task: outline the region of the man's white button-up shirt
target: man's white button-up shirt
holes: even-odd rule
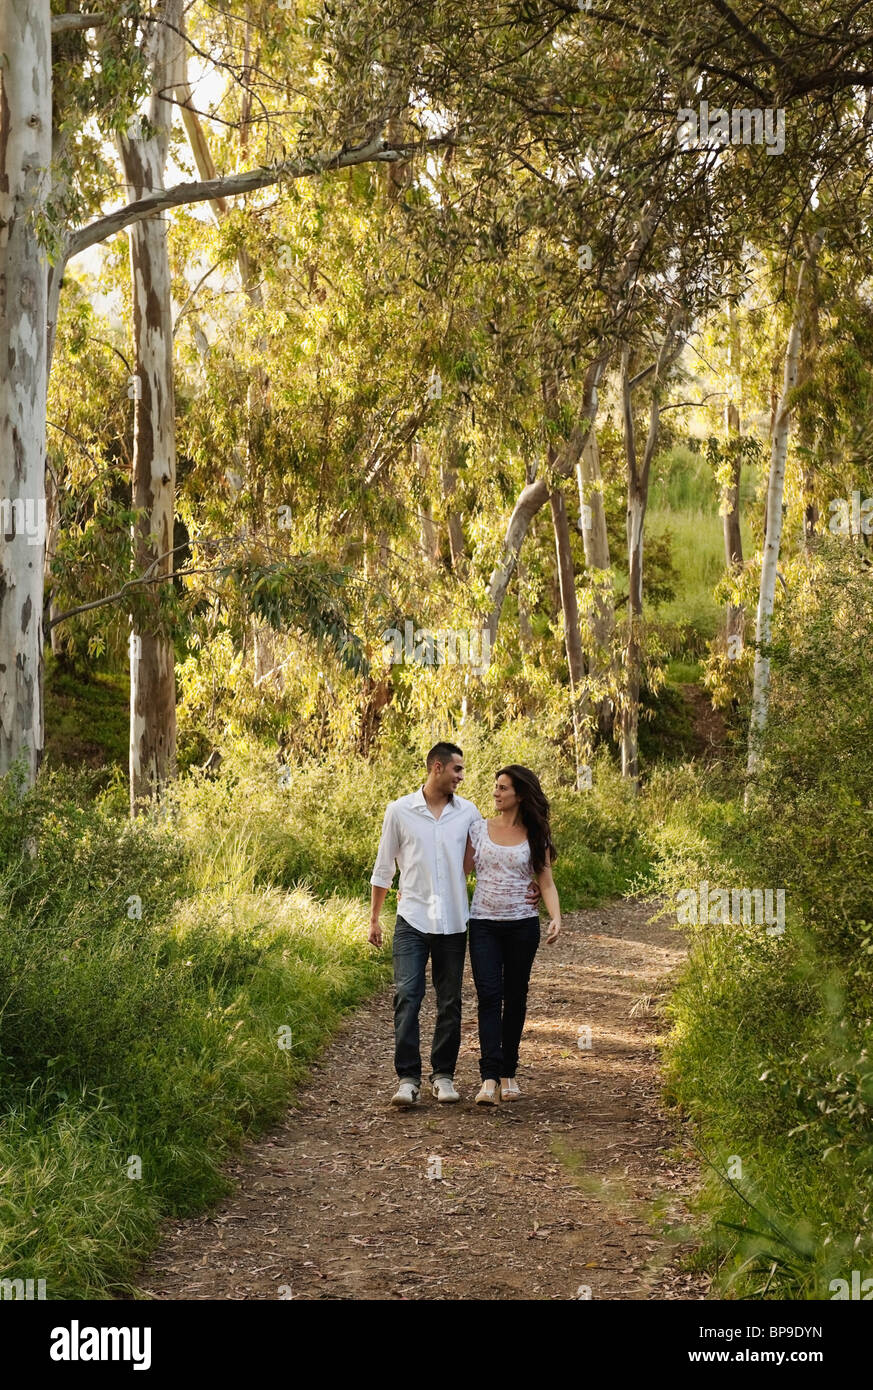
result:
[[[482,818],[476,806],[456,794],[447,802],[438,818],[434,817],[421,789],[391,802],[386,809],[376,861],[370,882],[375,886],[390,888],[393,882],[396,864],[399,868],[398,914],[421,933],[450,934],[464,932],[469,916],[469,904],[463,863],[468,831],[471,825]]]

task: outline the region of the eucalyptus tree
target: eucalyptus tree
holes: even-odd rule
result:
[[[770,639],[782,534],[785,478],[793,398],[797,384],[804,329],[808,313],[808,282],[814,270],[821,243],[820,234],[814,233],[810,238],[798,271],[793,312],[786,346],[782,389],[777,405],[771,436],[771,453],[767,492],[766,526],[755,634],[756,652],[754,670],[748,760],[749,775],[755,771],[760,757],[760,739],[766,723],[770,660],[766,647]]]
[[[269,162],[232,175],[147,192],[106,213],[100,205],[113,196],[114,181],[105,160],[94,158],[93,121],[102,119],[103,137],[125,130],[145,85],[142,49],[144,31],[164,21],[161,3],[142,14],[124,4],[107,4],[99,14],[52,15],[49,0],[1,0],[0,45],[4,60],[0,80],[0,212],[7,228],[0,251],[0,281],[6,286],[1,346],[9,367],[0,386],[0,492],[11,509],[31,510],[40,527],[34,535],[19,526],[4,548],[0,616],[0,774],[21,760],[26,783],[35,777],[43,744],[42,685],[43,635],[46,393],[51,347],[64,268],[75,255],[138,222],[186,204],[239,196],[273,184],[368,162],[397,160],[412,153],[391,148],[383,137],[387,113],[376,105],[347,113],[339,149],[302,145],[312,128],[300,121],[288,131],[284,151],[276,149]],[[73,98],[54,109],[57,161],[53,163],[53,33],[61,78],[59,94]],[[142,581],[164,578],[145,574]]]
[[[173,572],[176,475],[175,410],[171,278],[166,219],[154,216],[133,222],[129,228],[134,354],[134,442],[132,500],[135,513],[133,558],[134,572],[155,579],[170,578]],[[147,586],[132,616],[130,639],[130,727],[129,764],[131,809],[160,790],[176,771],[175,659],[172,638],[161,615],[160,589]],[[128,194],[132,201],[164,189],[173,110],[164,95],[172,86],[174,56],[182,19],[182,0],[166,0],[158,22],[147,27],[144,50],[150,89],[146,109],[135,117],[117,142]]]
[[[625,653],[625,685],[621,699],[621,738],[622,774],[636,786],[639,780],[638,731],[642,654],[641,625],[643,613],[643,573],[644,527],[652,468],[660,438],[662,400],[670,373],[682,350],[687,329],[687,310],[678,294],[675,303],[667,307],[654,363],[631,376],[631,350],[625,345],[622,356],[621,383],[622,430],[626,462],[627,501],[628,611],[628,635]],[[634,414],[633,391],[647,377],[651,378],[648,428],[641,458],[637,446]]]

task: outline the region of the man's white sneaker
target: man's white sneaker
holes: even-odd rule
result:
[[[432,1092],[438,1101],[444,1103],[453,1103],[460,1101],[460,1095],[454,1086],[452,1078],[444,1076],[435,1077],[432,1083]]]
[[[391,1104],[400,1107],[408,1108],[417,1104],[420,1096],[420,1087],[409,1081],[405,1081],[400,1083],[396,1092],[391,1099]]]

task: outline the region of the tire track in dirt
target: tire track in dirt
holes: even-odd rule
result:
[[[706,1297],[707,1278],[682,1272],[682,1258],[691,1246],[664,1230],[687,1220],[684,1200],[696,1182],[696,1168],[683,1153],[680,1122],[662,1106],[658,1067],[659,1001],[684,954],[683,938],[663,922],[651,923],[652,903],[620,902],[568,915],[557,946],[541,946],[535,963],[518,1079],[526,1099],[491,1110],[472,1104],[478,1083],[475,996],[467,965],[462,1049],[456,1079],[462,1103],[438,1106],[424,1087],[422,1103],[412,1112],[396,1112],[388,1104],[393,1087],[390,991],[358,1009],[329,1044],[281,1127],[248,1148],[231,1172],[239,1187],[218,1209],[205,1217],[165,1223],[164,1242],[136,1281],[144,1296],[160,1299],[529,1300],[591,1297],[595,1299],[698,1299]],[[433,1030],[431,989],[421,1013],[425,1051]],[[579,1049],[579,1031],[591,1027],[591,1050]]]

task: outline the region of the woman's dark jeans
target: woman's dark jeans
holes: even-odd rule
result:
[[[540,921],[538,915],[525,919],[500,921],[475,918],[469,922],[469,952],[478,998],[478,1016],[480,1051],[480,1073],[482,1080],[514,1077],[517,1069],[519,1048],[525,1020],[528,988],[532,966],[540,941]]]

